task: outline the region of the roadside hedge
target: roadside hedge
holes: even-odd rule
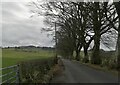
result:
[[[35,83],[42,83],[44,80],[45,82],[45,80],[44,76],[48,74],[51,68],[55,65],[56,59],[53,57],[45,59],[39,59],[35,60],[25,61],[20,63],[20,75],[21,79],[20,77],[22,83],[30,83],[28,84]]]

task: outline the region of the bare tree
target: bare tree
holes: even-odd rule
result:
[[[119,63],[120,59],[120,1],[118,2],[114,2],[114,4],[116,8],[117,13],[119,18],[119,22],[118,33],[117,45],[118,55],[118,68],[120,68],[120,61]]]
[[[85,54],[84,61],[87,62],[88,62],[88,49],[92,41],[94,41],[94,45],[92,59],[92,63],[96,64],[100,64],[101,62],[101,60],[99,54],[100,44],[101,36],[106,33],[110,32],[111,29],[115,27],[114,24],[118,22],[117,21],[118,17],[115,16],[116,11],[115,13],[114,6],[111,4],[106,3],[108,2],[87,2],[89,3],[81,2],[47,2],[46,4],[40,5],[34,3],[35,6],[39,9],[40,6],[44,11],[44,14],[46,17],[45,23],[49,24],[51,26],[47,29],[45,27],[45,30],[50,30],[53,31],[53,29],[51,29],[54,25],[55,21],[57,24],[57,32],[59,37],[58,38],[58,43],[60,50],[65,50],[67,53],[69,49],[71,49],[71,53],[70,51],[71,57],[74,50],[76,53],[76,60],[80,60],[80,52],[83,46],[84,50],[84,56]],[[39,11],[37,11],[37,14],[39,14]],[[71,39],[71,43],[70,41]],[[105,39],[104,41],[106,41]],[[67,44],[68,43],[70,44]]]

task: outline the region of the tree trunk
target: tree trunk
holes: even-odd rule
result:
[[[78,62],[80,59],[80,51],[78,50],[76,50],[76,58],[75,58]]]
[[[88,55],[87,47],[84,46],[84,59],[82,60],[86,63],[89,62]]]
[[[92,57],[92,64],[101,64],[101,59],[99,54],[101,53],[99,53],[100,49],[99,51],[100,45],[100,36],[99,35],[95,35],[94,43],[94,47]]]
[[[74,59],[73,58],[73,51],[71,51],[69,57],[70,55],[70,60]]]
[[[99,8],[99,2],[96,2],[94,3],[95,7],[93,11],[94,18],[93,19],[94,28],[93,28],[95,33],[94,42],[94,47],[92,57],[92,63],[95,64],[100,64],[101,62],[100,55],[99,55],[100,41],[100,36],[101,38],[100,33],[101,23],[101,19],[99,11],[100,6]]]
[[[76,60],[79,61],[80,59],[80,52],[82,48],[82,45],[80,45],[76,50]]]
[[[118,44],[118,56],[117,57],[118,58],[118,61],[117,61],[118,62],[118,68],[120,68],[120,25],[119,25],[119,30],[118,30],[118,43],[117,44]],[[119,23],[120,24],[120,23]]]
[[[118,53],[117,57],[118,59],[117,60],[118,64],[118,68],[120,68],[120,61],[119,63],[120,59],[120,1],[118,2],[114,2],[116,9],[119,19],[119,22],[118,33],[117,46]]]

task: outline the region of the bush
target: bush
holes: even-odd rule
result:
[[[114,55],[114,57],[112,56],[108,56],[110,57],[106,57],[102,59],[102,62],[101,66],[104,66],[105,68],[105,66],[109,68],[110,69],[117,69],[117,62]]]
[[[44,75],[48,73],[51,68],[55,63],[55,59],[53,58],[47,58],[49,59],[35,60],[28,61],[22,62],[20,64],[20,70],[22,83],[42,83],[40,82],[44,81]]]
[[[101,58],[101,62],[100,66],[103,67],[107,67],[109,69],[117,69],[118,67],[118,65],[116,59],[116,52],[114,51],[102,51],[101,49],[100,54]],[[88,53],[90,57],[91,58],[93,57],[91,57],[92,53],[90,50],[89,53]],[[90,60],[91,60],[92,59],[90,59]]]
[[[115,59],[111,59],[109,62],[109,66],[108,64],[109,69],[117,69],[117,62],[115,62]]]

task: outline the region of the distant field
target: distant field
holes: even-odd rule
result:
[[[2,49],[2,67],[4,67],[14,65],[22,61],[31,60],[37,59],[41,59],[48,58],[54,56],[54,51],[52,50],[44,50],[40,49],[39,51],[35,51],[31,50],[33,51],[28,50],[30,51],[17,50],[9,48],[10,49]]]

